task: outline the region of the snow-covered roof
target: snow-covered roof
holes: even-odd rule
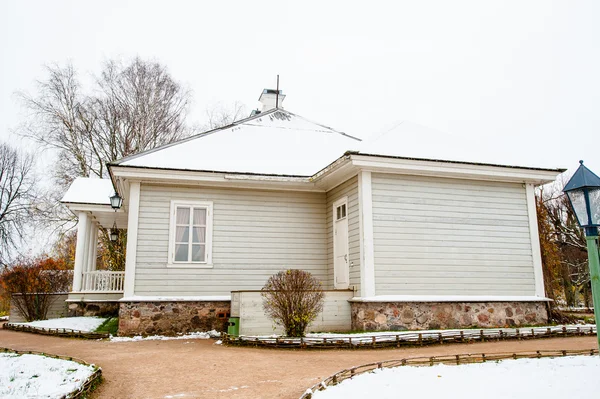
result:
[[[360,144],[359,154],[442,161],[522,167],[539,169],[543,168],[555,170],[557,157],[550,155],[543,157],[532,157],[529,150],[523,151],[523,143],[514,138],[505,137],[496,140],[484,139],[479,140],[456,134],[442,132],[420,125],[406,121],[401,121],[394,124],[380,132],[369,137]]]
[[[326,126],[308,120],[283,109],[273,109],[223,127],[196,135],[177,142],[125,158],[112,164],[117,166],[250,174],[310,177],[334,162],[346,153],[438,161],[442,161],[557,170],[553,164],[555,157],[548,156],[544,165],[539,164],[539,158],[532,162],[529,151],[515,151],[522,148],[522,143],[516,143],[504,138],[500,140],[474,140],[468,137],[444,133],[409,122],[399,122],[364,141]]]
[[[326,126],[315,123],[283,109],[274,109],[234,123],[228,126],[190,137],[190,138],[116,161],[113,165],[185,170],[228,172],[309,177],[313,175],[350,150],[357,150],[360,140]]]
[[[63,197],[61,202],[66,203],[92,204],[105,205],[110,205],[110,197],[115,193],[111,179],[88,178],[82,177],[77,177],[73,182]]]

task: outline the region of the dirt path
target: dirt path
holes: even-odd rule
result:
[[[463,344],[453,344],[407,349],[298,351],[227,347],[215,345],[213,340],[182,340],[117,343],[58,338],[4,330],[0,330],[0,347],[7,347],[17,350],[33,350],[76,357],[101,366],[105,380],[92,397],[97,398],[171,398],[175,399],[204,398],[297,398],[310,386],[327,376],[341,369],[374,361],[446,354],[564,349],[590,349],[596,347],[596,337],[555,338],[550,339]]]

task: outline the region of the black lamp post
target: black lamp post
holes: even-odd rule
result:
[[[600,261],[598,243],[598,228],[600,225],[600,178],[586,167],[583,165],[583,161],[580,161],[580,166],[566,185],[563,190],[567,195],[577,218],[578,222],[585,231],[590,272],[590,276],[597,333],[600,329]],[[600,349],[600,335],[598,335],[598,344]]]

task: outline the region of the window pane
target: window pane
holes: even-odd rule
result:
[[[600,189],[589,189],[589,196],[590,206],[592,217],[592,224],[600,224]]]
[[[577,217],[580,224],[584,226],[589,225],[589,222],[587,214],[587,210],[585,202],[585,198],[582,190],[580,191],[572,191],[567,193],[570,199],[575,212]]]
[[[340,207],[337,207],[336,210],[337,213],[336,220],[339,220],[341,217],[341,211]]]
[[[175,261],[188,261],[188,244],[176,244],[175,247]]]
[[[198,208],[194,208],[194,215],[193,224],[196,225],[206,225],[206,215],[207,211],[206,209]]]
[[[344,205],[346,204],[342,205],[342,217],[346,217],[346,205]]]
[[[177,211],[176,224],[182,224],[189,225],[190,209],[191,208],[183,207],[177,207]]]
[[[205,236],[206,228],[204,227],[193,227],[193,243],[205,243]]]
[[[192,245],[192,261],[197,262],[201,262],[205,261],[205,245]]]
[[[176,227],[176,234],[175,241],[178,242],[183,242],[187,243],[189,239],[189,227],[185,226],[180,226]]]

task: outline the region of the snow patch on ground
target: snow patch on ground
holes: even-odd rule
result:
[[[26,323],[14,323],[17,324],[40,328],[61,329],[67,329],[88,332],[93,332],[106,320],[105,318],[89,317],[68,317],[64,318],[61,318],[37,321]]]
[[[3,321],[7,321],[9,320],[9,316],[0,316],[0,322]]]
[[[452,365],[441,365],[417,367],[409,366],[378,370],[371,373],[359,375],[338,385],[329,387],[325,390],[314,393],[313,399],[344,399],[374,397],[381,399],[396,399],[401,391],[403,396],[452,399],[477,398],[496,399],[519,398],[537,398],[554,399],[595,397],[600,389],[600,381],[597,377],[600,372],[600,356],[573,356],[572,357],[508,360],[456,366]]]
[[[180,335],[176,336],[167,336],[157,335],[149,336],[119,337],[111,336],[110,339],[111,342],[128,342],[149,341],[153,341],[176,340],[199,339],[203,339],[216,338],[220,337],[220,333],[215,330],[212,330],[207,332],[194,332]]]
[[[0,397],[5,399],[20,398],[59,398],[79,388],[94,372],[94,367],[80,364],[75,362],[38,355],[28,354],[21,355],[10,353],[0,353]]]

